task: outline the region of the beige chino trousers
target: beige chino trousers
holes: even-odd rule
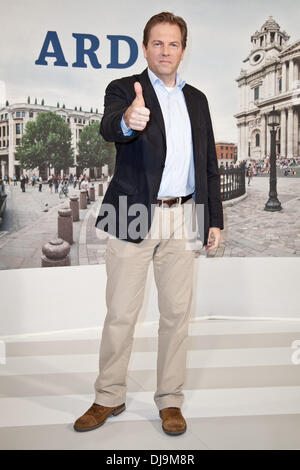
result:
[[[128,366],[132,350],[134,331],[139,312],[143,304],[145,287],[149,265],[153,261],[154,274],[158,293],[158,303],[160,315],[158,332],[157,387],[154,396],[155,403],[159,410],[169,406],[181,407],[184,399],[182,389],[185,381],[188,331],[188,323],[191,310],[195,254],[191,249],[187,249],[186,219],[183,215],[184,206],[195,203],[192,198],[183,204],[177,204],[170,207],[161,205],[155,207],[152,225],[146,237],[138,244],[115,238],[109,238],[106,251],[106,269],[107,275],[106,296],[107,312],[102,333],[99,361],[99,374],[94,385],[95,391],[95,403],[110,407],[117,406],[125,402],[127,387],[126,381]]]

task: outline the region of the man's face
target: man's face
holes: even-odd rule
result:
[[[178,25],[167,23],[159,23],[151,28],[147,48],[143,45],[144,56],[148,63],[150,70],[163,80],[167,80],[174,79],[179,65],[184,55],[185,50],[183,50],[181,40],[181,31]]]

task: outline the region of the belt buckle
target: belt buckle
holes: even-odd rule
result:
[[[182,197],[174,197],[176,198],[166,199],[160,199],[158,204],[162,206],[163,207],[167,207],[169,208],[176,204],[181,204],[182,202]],[[172,204],[171,202],[172,200]]]

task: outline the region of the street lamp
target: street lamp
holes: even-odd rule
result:
[[[275,111],[275,105],[272,110],[268,115],[268,126],[271,126],[270,133],[271,146],[270,159],[270,169],[269,192],[269,199],[265,205],[264,210],[273,212],[274,211],[279,211],[282,209],[281,204],[277,197],[277,188],[276,165],[276,128],[280,123],[280,117],[279,112]]]

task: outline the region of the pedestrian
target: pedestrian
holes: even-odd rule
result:
[[[21,187],[22,192],[25,192],[25,183],[26,183],[24,175],[21,175],[20,185]]]
[[[56,193],[58,193],[59,182],[58,181],[57,175],[54,175],[53,181],[55,192]]]
[[[250,185],[251,179],[252,177],[252,173],[251,164],[249,164],[247,170],[248,181],[248,185]]]
[[[105,194],[96,223],[97,228],[109,233],[106,251],[106,265],[107,279],[106,290],[107,312],[102,333],[99,361],[99,374],[95,383],[95,402],[74,424],[75,431],[88,431],[102,425],[111,414],[116,415],[125,410],[127,371],[132,347],[135,324],[144,300],[144,292],[149,264],[153,263],[159,302],[160,318],[158,334],[157,385],[154,400],[162,420],[162,430],[168,434],[175,435],[185,433],[187,426],[181,411],[184,398],[183,387],[185,379],[188,331],[194,280],[193,276],[195,252],[187,247],[187,229],[200,208],[203,215],[198,219],[200,240],[207,252],[218,247],[223,227],[223,216],[217,155],[208,102],[204,93],[182,80],[177,71],[186,49],[187,26],[183,19],[167,11],[151,17],[144,28],[143,51],[148,66],[142,73],[111,81],[106,90],[104,114],[100,126],[100,133],[105,140],[115,142],[117,151],[114,175]],[[131,213],[144,211],[139,223],[133,227],[136,220]],[[124,211],[124,194],[129,206]],[[107,217],[108,209],[112,210],[111,221]],[[187,213],[187,221],[182,217]]]
[[[80,188],[81,186],[81,190],[85,190],[86,191],[87,199],[87,204],[90,204],[89,189],[89,183],[86,176],[84,175],[82,178]]]
[[[39,185],[39,192],[42,192],[42,181],[43,183],[42,178],[40,175],[38,179]]]
[[[17,186],[17,179],[15,174],[13,177],[14,186]]]
[[[53,177],[51,174],[48,179],[49,190],[52,194],[53,190]]]

